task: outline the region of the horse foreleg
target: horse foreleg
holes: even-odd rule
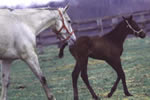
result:
[[[77,82],[79,75],[79,74],[81,70],[80,65],[78,63],[77,61],[74,69],[72,73],[72,78],[73,90],[74,96],[74,100],[78,100],[78,93]]]
[[[29,51],[31,52],[27,52],[27,53],[22,55],[22,59],[27,63],[32,71],[40,81],[42,85],[47,96],[48,100],[56,100],[52,93],[51,93],[49,88],[48,87],[46,79],[41,70],[39,65],[38,58],[35,52],[31,50]]]
[[[81,77],[84,82],[89,90],[92,96],[95,100],[99,100],[98,96],[96,95],[94,91],[90,85],[88,78],[87,69],[88,58],[83,61],[82,62],[82,66],[81,64],[82,68],[81,73]]]
[[[2,70],[1,74],[2,80],[2,85],[1,98],[0,100],[7,100],[7,92],[9,85],[10,69],[11,61],[2,61],[1,72]]]

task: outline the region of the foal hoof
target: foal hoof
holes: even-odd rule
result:
[[[96,96],[92,98],[94,99],[92,100],[102,100],[97,96]]]
[[[109,93],[107,96],[109,99],[112,95],[112,93]]]
[[[74,100],[79,100],[77,95],[76,97],[75,95]]]
[[[129,93],[125,93],[126,96],[133,96],[133,95]]]
[[[64,54],[62,53],[60,53],[59,56],[59,58],[63,58]]]
[[[48,100],[56,100],[56,99],[53,95],[50,99],[49,97]]]

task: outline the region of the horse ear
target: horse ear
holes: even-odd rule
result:
[[[69,7],[69,5],[67,4],[64,9],[64,12],[66,12]]]

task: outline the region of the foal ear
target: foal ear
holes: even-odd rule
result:
[[[124,20],[128,19],[126,18],[123,16],[122,15],[123,20]]]
[[[129,20],[132,20],[133,18],[132,14],[130,17],[129,15]]]

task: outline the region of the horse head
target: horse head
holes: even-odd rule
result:
[[[73,43],[76,41],[76,37],[72,28],[71,24],[71,20],[67,13],[68,12],[66,12],[69,7],[68,5],[64,8],[60,8],[56,9],[58,10],[58,17],[57,17],[55,22],[56,22],[54,27],[53,30],[57,35],[58,38],[64,42],[67,41],[69,45],[75,44]]]
[[[126,18],[124,16],[123,18],[126,25],[126,27],[128,30],[130,34],[134,34],[136,37],[145,38],[146,34],[144,32],[139,26],[133,19],[133,16],[132,15]]]

